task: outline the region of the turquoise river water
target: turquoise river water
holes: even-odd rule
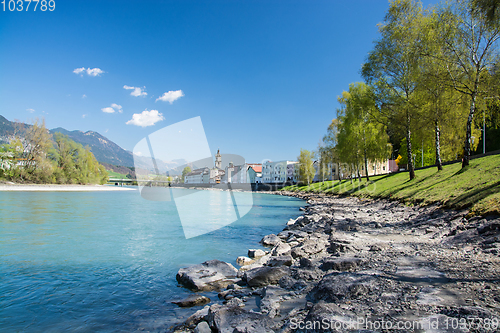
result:
[[[266,234],[280,232],[288,219],[300,216],[298,208],[303,202],[297,199],[258,193],[253,194],[254,205],[248,214],[233,224],[201,236],[185,239],[175,204],[171,202],[146,201],[135,191],[118,192],[0,192],[0,332],[126,332],[139,330],[162,331],[194,312],[197,308],[186,310],[173,305],[170,301],[186,297],[191,293],[178,285],[175,276],[179,268],[211,259],[220,259],[234,264],[237,257],[246,254],[247,248],[261,248],[257,242]],[[216,300],[216,293],[206,295]]]

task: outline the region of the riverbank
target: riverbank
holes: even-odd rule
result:
[[[394,332],[489,332],[498,330],[500,315],[500,220],[499,216],[469,217],[469,210],[442,210],[436,205],[408,207],[395,201],[339,197],[316,194],[282,192],[278,194],[295,196],[308,201],[303,216],[288,222],[283,232],[265,237],[261,242],[270,248],[268,253],[250,250],[247,257],[238,258],[239,268],[214,260],[180,270],[177,279],[183,285],[193,290],[220,289],[220,301],[201,308],[184,323],[173,329],[177,332],[294,332],[347,332],[365,329],[369,332],[389,331]]]
[[[412,205],[423,205],[438,204],[446,208],[461,209],[469,209],[470,216],[493,214],[500,215],[500,155],[494,155],[471,160],[468,168],[462,169],[460,163],[445,165],[442,171],[438,171],[436,167],[416,170],[416,178],[410,181],[407,172],[377,176],[371,176],[368,183],[364,177],[361,181],[356,180],[328,181],[312,184],[308,186],[290,186],[282,189],[297,192],[333,194],[355,196],[363,198],[383,198],[400,201]]]
[[[109,185],[74,185],[46,184],[26,184],[4,183],[0,183],[0,191],[17,191],[40,192],[51,192],[55,191],[68,192],[76,192],[99,191],[132,191],[137,189],[135,188],[125,187]]]

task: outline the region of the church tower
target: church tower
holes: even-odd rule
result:
[[[221,169],[221,155],[219,151],[219,150],[218,148],[217,154],[215,156],[215,166],[217,169]]]

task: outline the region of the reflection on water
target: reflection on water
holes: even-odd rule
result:
[[[169,302],[187,296],[188,292],[176,285],[175,274],[180,267],[215,258],[235,263],[236,256],[245,255],[247,248],[255,248],[263,235],[281,230],[288,218],[300,215],[297,208],[303,201],[292,198],[262,194],[253,194],[254,206],[247,215],[235,223],[202,236],[186,239],[174,202],[153,202],[142,199],[136,192],[0,192],[0,332],[50,332],[75,331],[84,332],[129,330],[163,330],[193,311],[178,308]]]

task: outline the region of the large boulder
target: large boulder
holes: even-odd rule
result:
[[[351,258],[343,257],[345,258],[331,259],[327,259],[321,264],[320,268],[325,271],[331,270],[342,271],[355,271],[359,265],[361,265],[364,261],[363,259],[359,258]]]
[[[321,327],[313,325],[310,327],[304,326],[304,330],[299,330],[296,332],[306,332],[310,333],[321,332],[345,332],[357,329],[357,320],[353,313],[344,310],[335,304],[331,303],[327,303],[320,301],[311,308],[304,321],[306,323],[322,323]]]
[[[255,259],[257,259],[266,255],[266,254],[263,250],[257,249],[249,249],[248,252],[248,257]]]
[[[260,242],[263,245],[268,247],[272,247],[281,242],[280,238],[276,235],[275,234],[271,234],[263,237]]]
[[[199,323],[194,330],[194,333],[212,333],[212,332],[207,322],[203,321]]]
[[[252,264],[255,260],[252,259],[244,256],[241,256],[236,259],[236,261],[237,265],[242,266],[248,265]]]
[[[328,241],[322,238],[315,239],[308,239],[303,241],[303,242],[291,249],[291,255],[295,258],[307,257],[307,256],[315,254],[325,250],[329,244],[328,245]]]
[[[218,290],[224,288],[228,285],[234,283],[238,272],[235,267],[228,263],[217,260],[212,260],[199,264],[190,266],[186,268],[181,268],[178,272],[176,276],[177,281],[182,285],[194,291],[205,291]]]
[[[190,307],[207,304],[211,301],[208,297],[200,295],[192,295],[182,300],[176,301],[172,301],[172,303],[177,305],[180,307]]]
[[[281,296],[287,292],[285,290],[279,287],[275,286],[268,286],[264,288],[261,302],[260,303],[260,312],[267,315],[271,318],[275,317],[279,314],[279,310],[280,304],[282,300]]]
[[[280,241],[280,242],[275,245],[271,251],[271,255],[274,256],[278,256],[289,255],[291,252],[291,248],[289,244],[285,243],[284,243]]]
[[[336,303],[344,299],[352,299],[367,293],[374,288],[375,278],[369,275],[343,272],[338,274],[336,273],[325,275],[319,283],[313,288],[309,294],[309,297],[313,300],[318,301],[322,300],[329,302]]]
[[[214,332],[225,333],[244,333],[250,332],[269,333],[273,333],[274,331],[268,327],[273,327],[273,321],[265,315],[253,312],[249,312],[238,306],[223,306],[216,304],[210,307],[207,317],[207,321]]]
[[[256,268],[245,272],[244,279],[249,287],[261,287],[273,284],[277,284],[281,277],[289,273],[289,269],[282,266],[276,267],[272,267],[266,266],[264,267]]]
[[[271,258],[267,261],[266,266],[270,266],[274,267],[281,266],[291,266],[293,263],[293,257],[292,257],[289,255],[281,255],[283,256],[279,256],[269,257]]]

